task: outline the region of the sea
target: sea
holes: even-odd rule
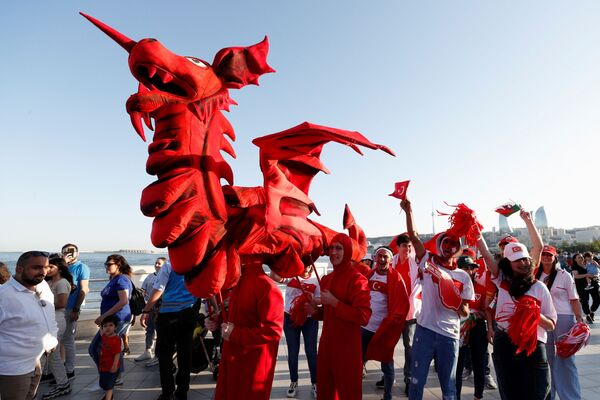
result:
[[[85,309],[98,308],[100,299],[99,293],[109,280],[105,270],[104,264],[108,256],[112,254],[120,254],[128,261],[138,279],[134,280],[138,282],[143,279],[148,272],[152,272],[154,263],[158,257],[168,257],[168,253],[145,253],[123,252],[81,252],[78,259],[90,267],[90,292],[86,298],[86,302],[83,307]],[[8,265],[12,275],[14,272],[17,259],[23,253],[19,252],[0,252],[0,260]],[[320,257],[315,264],[316,264],[320,273],[331,270],[331,266],[328,262],[328,257]]]

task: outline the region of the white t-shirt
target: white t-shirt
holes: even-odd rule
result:
[[[369,279],[370,298],[371,297],[370,305],[372,312],[368,324],[363,328],[371,332],[376,332],[384,318],[388,315],[388,301],[387,274],[379,274],[376,270]]]
[[[515,303],[508,290],[502,287],[503,273],[499,271],[498,276],[492,280],[498,288],[496,311],[496,322],[502,329],[507,330],[509,325],[508,320],[514,311]],[[539,281],[536,281],[525,294],[534,298],[539,301],[541,314],[550,319],[556,322],[557,318],[557,314],[553,303],[551,295],[546,285]],[[545,329],[538,325],[537,332],[537,339],[545,344],[547,340],[547,333]]]
[[[460,318],[457,312],[447,308],[442,304],[438,290],[438,286],[432,279],[431,273],[425,272],[425,266],[429,259],[434,260],[428,251],[418,265],[423,274],[422,283],[422,307],[421,312],[417,319],[418,324],[439,334],[459,340],[460,330]],[[459,289],[463,300],[474,300],[474,288],[470,276],[464,271],[458,268],[451,270],[437,264],[436,265],[441,272],[450,276]]]
[[[558,267],[557,273],[550,292],[557,315],[573,315],[573,311],[569,300],[579,300],[579,298],[575,285],[573,277],[566,271]],[[546,283],[545,279],[549,276],[542,271],[539,281]]]
[[[285,301],[284,312],[289,313],[291,305],[294,299],[302,294],[303,290],[311,294],[315,297],[320,297],[320,289],[318,281],[314,275],[309,276],[311,277],[305,279],[301,277],[298,277],[299,283],[301,285],[302,289],[298,287],[298,282],[295,278],[287,279],[283,282],[287,282],[285,297]]]
[[[410,287],[409,300],[409,310],[406,319],[408,321],[417,318],[421,311],[422,303],[422,285],[421,280],[419,277],[419,267],[413,256],[408,256],[408,274],[411,282],[405,282],[407,289]],[[392,263],[392,267],[398,271],[404,279],[405,275],[399,268],[398,254],[396,254],[393,259]]]
[[[47,282],[43,281],[37,285],[35,291],[27,289],[12,277],[9,281],[0,286],[0,375],[22,375],[32,372],[35,368],[36,361],[45,352],[55,348],[58,343],[57,338],[57,324],[55,319],[54,296]]]

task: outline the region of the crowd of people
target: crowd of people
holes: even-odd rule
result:
[[[562,357],[557,354],[555,343],[577,323],[593,323],[600,301],[598,259],[591,253],[566,255],[543,243],[528,212],[520,211],[532,244],[530,249],[508,234],[498,242],[499,253],[493,255],[481,234],[475,247],[466,246],[459,237],[443,232],[423,244],[414,226],[411,202],[404,199],[400,205],[406,216],[407,232],[396,236],[390,245],[376,248],[368,260],[352,261],[353,243],[347,235],[337,234],[327,246],[332,272],[320,277],[311,264],[297,277],[285,279],[273,272],[266,275],[260,262],[243,264],[240,282],[229,292],[204,300],[207,317],[204,322],[221,347],[215,399],[269,399],[280,338],[286,336],[290,384],[286,396],[295,398],[299,390],[298,361],[302,336],[308,363],[312,397],[322,399],[361,399],[367,360],[379,361],[382,377],[375,385],[383,390],[383,400],[391,399],[395,378],[393,352],[400,340],[404,349],[403,383],[407,398],[421,400],[432,362],[435,367],[444,399],[461,399],[462,377],[473,373],[475,399],[483,399],[485,389],[498,389],[502,399],[580,399],[581,391],[574,356]],[[68,242],[57,255],[32,250],[19,256],[13,277],[0,262],[0,397],[4,400],[35,398],[39,381],[50,381],[50,390],[40,398],[48,400],[71,393],[71,380],[75,378],[75,339],[81,307],[89,290],[90,269],[79,260],[78,246]],[[94,322],[100,329],[89,345],[89,354],[97,365],[104,400],[112,400],[114,387],[122,384],[123,356],[129,354],[128,331],[138,315],[145,332],[145,351],[133,359],[148,366],[159,364],[162,400],[187,399],[193,354],[192,344],[202,302],[187,291],[183,276],[174,272],[166,258],[160,257],[140,288],[144,301],[139,312],[131,302],[137,290],[132,282],[132,269],[123,255],[111,254],[104,264],[109,280],[101,292],[100,312]],[[285,285],[285,300],[276,283]],[[497,385],[490,372],[493,360]],[[318,337],[320,320],[323,324],[320,341]]]

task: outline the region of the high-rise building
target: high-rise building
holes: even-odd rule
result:
[[[512,233],[512,228],[509,226],[507,217],[504,216],[499,214],[499,232],[502,233]]]
[[[547,228],[548,224],[546,215],[543,205],[536,210],[534,218],[534,225],[538,228]]]

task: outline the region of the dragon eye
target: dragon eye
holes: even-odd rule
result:
[[[204,69],[208,68],[208,64],[205,62],[197,58],[193,57],[184,57],[195,65],[199,67]]]

